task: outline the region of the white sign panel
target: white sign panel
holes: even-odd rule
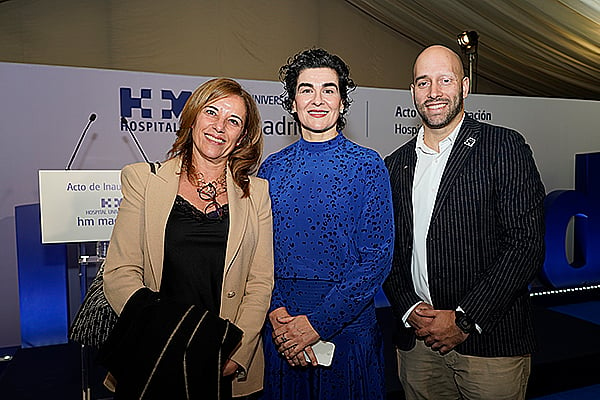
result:
[[[120,170],[81,170],[73,171],[39,170],[39,185],[42,243],[55,243],[101,241],[109,240],[122,197],[120,183]]]

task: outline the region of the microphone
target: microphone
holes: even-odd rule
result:
[[[130,134],[134,141],[137,147],[144,159],[146,163],[153,165],[149,160],[146,155],[138,141],[136,137],[130,128],[127,119],[123,116],[121,116],[121,123],[125,125],[127,130]]]
[[[97,114],[93,113],[89,115],[89,119],[86,125],[71,157],[65,169],[65,170],[69,170],[83,140],[92,122],[96,120]]]

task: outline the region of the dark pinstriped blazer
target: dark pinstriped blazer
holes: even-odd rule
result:
[[[528,291],[528,284],[542,265],[544,256],[544,236],[543,203],[545,191],[528,145],[520,134],[513,130],[481,123],[466,115],[442,177],[432,215],[427,240],[428,277],[433,306],[437,309],[455,309],[458,305],[483,329],[482,334],[472,334],[456,350],[463,354],[482,356],[508,356],[530,354],[535,348]],[[405,327],[400,317],[420,299],[415,292],[410,271],[413,239],[412,188],[416,162],[415,137],[385,159],[390,174],[396,226],[396,238],[392,271],[384,285],[384,291],[392,306],[398,327],[395,342],[400,349],[407,350],[414,346],[414,329]]]

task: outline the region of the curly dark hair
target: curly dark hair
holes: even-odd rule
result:
[[[205,107],[227,96],[238,96],[244,101],[246,108],[246,120],[244,126],[244,132],[240,144],[229,156],[228,164],[235,182],[243,191],[243,197],[248,197],[250,193],[248,176],[256,172],[262,155],[263,139],[259,110],[252,96],[236,81],[228,78],[217,78],[208,81],[198,87],[188,99],[180,116],[180,127],[177,133],[177,137],[168,154],[169,158],[182,157],[182,169],[187,175],[190,181],[194,180],[195,168],[193,164],[193,144],[192,127],[199,112]]]
[[[340,93],[343,105],[343,109],[340,113],[336,126],[339,131],[346,126],[346,120],[344,116],[348,110],[352,101],[348,94],[355,89],[356,85],[350,77],[349,67],[340,57],[320,48],[312,48],[300,52],[288,59],[287,64],[281,67],[279,71],[279,78],[283,85],[285,90],[281,97],[283,108],[293,115],[297,123],[298,121],[297,114],[292,111],[292,105],[296,95],[296,91],[297,81],[300,74],[304,69],[313,68],[330,68],[336,71],[338,76]]]

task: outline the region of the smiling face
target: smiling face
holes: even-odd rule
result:
[[[336,126],[342,107],[342,101],[339,89],[338,75],[332,68],[309,68],[301,71],[298,77],[296,88],[296,94],[292,106],[292,111],[296,113],[301,126],[303,136],[305,140],[312,141],[325,141],[337,136]]]
[[[231,95],[215,101],[203,107],[198,113],[195,121],[192,127],[192,132],[194,148],[194,158],[201,164],[207,162],[218,165],[225,165],[230,155],[243,135],[246,118],[246,109],[245,104],[242,98],[235,95]]]
[[[462,118],[463,106],[463,99],[468,96],[469,82],[468,77],[463,77],[462,64],[460,58],[450,50],[442,46],[433,46],[423,51],[416,60],[414,67],[414,81],[411,85],[411,91],[415,106],[422,119],[426,129],[443,131],[447,135],[456,127]]]

